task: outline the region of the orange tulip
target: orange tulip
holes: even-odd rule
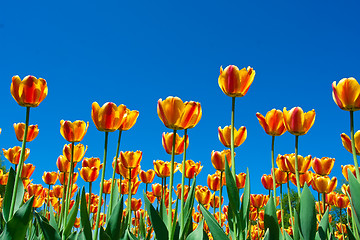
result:
[[[333,90],[332,95],[335,102],[341,109],[348,111],[356,111],[360,109],[360,86],[356,79],[352,77],[348,78],[342,78],[336,86],[336,81],[334,81],[332,85]]]
[[[302,174],[309,170],[310,166],[311,166],[311,155],[304,157],[300,155],[298,155],[298,168],[299,174]],[[296,169],[295,168],[295,154],[289,154],[287,158],[285,159],[288,168],[291,173],[295,173]]]
[[[202,114],[201,104],[197,102],[192,101],[188,102],[183,102],[180,98],[176,97],[169,96],[165,100],[159,99],[157,106],[157,112],[160,119],[164,124],[168,128],[177,130],[182,129],[187,129],[195,127],[201,118]]]
[[[315,118],[315,110],[312,110],[306,113],[303,112],[302,108],[298,107],[294,107],[289,111],[287,111],[285,107],[283,110],[284,124],[286,128],[286,130],[290,132],[292,134],[297,136],[306,134],[312,126],[314,124]]]
[[[162,144],[165,150],[168,154],[172,154],[173,138],[173,133],[163,133],[162,138]],[[181,154],[184,152],[184,148],[185,136],[181,137],[176,133],[175,141],[175,145],[174,154],[177,155]],[[189,143],[189,139],[187,136],[186,143],[186,147],[187,149]]]
[[[352,149],[351,142],[350,138],[344,133],[341,134],[342,143],[345,148],[348,152],[352,153]],[[360,155],[360,130],[354,134],[354,138],[355,146],[356,155]]]
[[[74,223],[74,227],[77,228],[81,227],[80,226],[80,218],[76,218]]]
[[[247,176],[246,173],[240,173],[236,175],[236,184],[238,189],[241,189],[245,187],[246,177]]]
[[[220,152],[218,151],[212,151],[211,156],[211,160],[213,165],[216,170],[221,171],[225,171],[225,158],[228,162],[230,168],[231,166],[231,161],[230,150],[228,149]]]
[[[206,205],[210,203],[211,194],[210,190],[206,187],[205,187],[198,185],[195,189],[195,197],[198,202],[203,205]]]
[[[260,113],[256,113],[256,115],[258,119],[260,124],[268,135],[275,136],[279,136],[285,133],[287,131],[286,130],[283,119],[283,114],[281,110],[273,109],[268,112],[267,113],[265,117],[261,114]]]
[[[21,153],[21,148],[20,146],[16,146],[12,148],[10,148],[7,150],[3,148],[3,155],[11,162],[9,163],[15,164],[19,164],[20,157]],[[26,148],[25,150],[24,161],[28,158],[30,151],[30,149]]]
[[[334,198],[334,205],[339,208],[346,208],[349,204],[350,201],[348,197],[344,194],[336,194]]]
[[[218,200],[220,199],[218,195],[217,197],[214,192],[213,194],[211,194],[210,202],[210,206],[213,208],[219,208],[220,201]],[[224,200],[222,196],[221,201],[221,203],[222,205]],[[223,221],[221,222],[224,222],[224,218]],[[225,215],[222,216],[225,217]]]
[[[63,192],[63,186],[61,185],[54,185],[53,188],[54,197],[58,198],[62,198]]]
[[[26,178],[23,178],[22,181],[24,188],[24,189],[28,187],[27,186],[32,182],[32,178],[31,180]]]
[[[218,137],[221,143],[226,147],[230,148],[231,146],[231,125],[229,126],[225,126],[222,130],[221,127],[218,127]],[[239,146],[246,140],[247,136],[247,131],[246,127],[243,126],[238,129],[237,131],[235,127],[234,128],[234,147],[238,147]]]
[[[260,208],[264,206],[265,195],[261,194],[250,194],[250,202],[252,207],[260,209],[258,208]]]
[[[4,174],[3,173],[0,177],[0,185],[7,185],[8,178],[9,174],[9,171],[8,173]]]
[[[80,175],[82,179],[86,182],[94,182],[97,178],[99,174],[99,169],[95,167],[81,167],[83,168],[79,169]]]
[[[152,191],[155,197],[156,196],[158,198],[160,198],[162,195],[162,185],[158,183],[154,183],[156,184],[152,184]]]
[[[126,108],[125,113],[123,117],[122,122],[119,128],[119,130],[125,131],[131,129],[134,125],[135,124],[139,114],[139,112],[135,110],[130,111],[130,110]]]
[[[221,190],[220,189],[220,175],[216,173],[212,175],[208,175],[207,179],[207,183],[210,190],[215,191]]]
[[[131,200],[131,211],[136,211],[140,209],[142,205],[142,203],[141,199],[137,199],[133,198]],[[127,199],[125,202],[125,205],[129,204],[128,203]]]
[[[299,177],[300,187],[303,188],[306,182],[309,187],[312,183],[313,179],[313,173],[309,171],[308,171],[303,174],[300,174]],[[297,182],[295,174],[291,173],[290,174],[290,181],[296,186],[297,186]]]
[[[155,171],[153,169],[149,169],[149,170],[145,172],[146,171],[141,170],[139,176],[142,182],[146,184],[152,183],[155,176]]]
[[[350,165],[350,164],[348,165],[344,165],[346,166],[341,165],[342,171],[342,173],[346,180],[348,181],[348,169],[352,172],[354,176],[356,176],[355,169],[354,165]],[[360,171],[360,166],[359,169]]]
[[[27,191],[30,197],[31,196],[39,196],[41,195],[43,190],[43,186],[40,184],[29,184],[27,187]]]
[[[141,180],[140,182],[136,176],[135,178],[130,180],[131,187],[131,191],[132,195],[135,195],[137,192],[139,186],[141,182]],[[122,185],[123,184],[125,185],[121,187],[125,189],[121,189],[125,191],[121,193],[124,194],[128,194],[129,181],[128,179],[124,179],[126,180],[122,181]]]
[[[152,203],[153,204],[156,198],[156,196],[152,193],[154,192],[149,192],[149,190],[146,194],[148,199],[149,199],[150,203]]]
[[[103,193],[106,194],[110,194],[111,192],[112,179],[108,179],[110,180],[104,180]]]
[[[337,183],[337,179],[338,178],[334,177],[331,179],[327,176],[314,175],[313,178],[312,185],[313,189],[320,193],[329,193],[333,191],[336,187]]]
[[[176,190],[173,186],[174,191],[180,201],[181,197],[182,188],[181,190],[181,184],[179,184],[178,183],[177,188]],[[189,186],[185,185],[184,185],[184,200],[185,202],[188,196],[189,188]]]
[[[105,103],[101,108],[97,102],[93,102],[92,107],[92,119],[96,127],[99,131],[109,132],[113,132],[120,128],[124,116],[126,112],[126,106],[121,104],[122,105],[117,106],[114,103],[110,102]]]
[[[73,121],[75,122],[61,120],[60,123],[60,132],[61,134],[64,138],[66,140],[69,142],[81,142],[84,137],[87,131],[89,124],[89,122],[85,123],[84,121],[79,120]]]
[[[30,179],[31,176],[35,169],[35,166],[34,165],[29,163],[30,164],[24,164],[22,170],[21,178],[24,179]]]
[[[245,96],[248,90],[254,79],[255,73],[255,72],[250,66],[246,69],[244,68],[240,70],[237,66],[233,65],[228,65],[224,70],[221,66],[220,69],[220,74],[218,80],[218,82],[219,86],[226,95],[232,97],[240,97]]]
[[[57,159],[56,164],[60,172],[69,172],[70,170],[70,161],[68,161],[66,157],[62,155],[60,155]]]
[[[131,172],[129,175],[129,169],[124,167],[121,162],[120,164],[119,162],[118,166],[120,173],[124,178],[125,179],[130,179],[128,178],[132,179],[136,178],[140,171],[140,165],[132,169],[131,168]]]
[[[32,207],[35,208],[39,208],[44,204],[45,200],[45,198],[41,196],[38,196],[34,197],[34,199]],[[29,194],[27,193],[25,193],[24,196],[24,202],[27,202],[30,198]]]
[[[267,174],[263,174],[263,176],[261,178],[261,182],[263,185],[265,189],[269,190],[273,190],[273,179],[272,174],[268,175]],[[276,188],[279,187],[279,184],[276,184]]]
[[[165,162],[161,160],[159,160],[153,161],[154,167],[154,169],[157,176],[161,178],[169,177],[170,175],[170,171],[171,163],[169,162]],[[174,173],[178,170],[176,161],[175,163],[174,161]]]
[[[17,140],[21,142],[23,141],[24,137],[25,128],[25,124],[23,123],[14,123],[14,128]],[[37,136],[39,132],[38,125],[29,125],[28,127],[28,131],[26,139],[26,142],[30,142],[34,140]]]
[[[102,169],[103,165],[104,164],[100,164],[100,159],[95,157],[87,158],[85,157],[82,162],[82,167],[88,167],[90,168],[95,167],[99,169],[99,170]]]
[[[197,162],[196,164],[193,160],[186,160],[185,163],[185,177],[191,179],[198,175],[201,171],[203,167],[202,165],[201,167],[201,162]],[[178,168],[182,174],[182,164],[181,162],[178,166]]]
[[[335,160],[334,158],[324,157],[320,159],[315,157],[315,158],[312,159],[311,164],[314,171],[319,175],[329,175],[333,167]]]
[[[281,169],[275,168],[275,182],[278,184],[282,184],[287,183],[287,173],[280,170]]]
[[[11,93],[13,97],[20,106],[27,107],[36,107],[44,100],[47,95],[48,91],[46,80],[41,78],[37,79],[36,77],[28,75],[22,81],[18,75],[12,77],[12,83],[10,89]]]
[[[80,162],[84,156],[87,150],[87,145],[85,148],[83,144],[79,143],[80,144],[74,145],[74,149],[73,162],[76,163]],[[63,148],[63,154],[67,159],[70,163],[71,159],[72,144],[71,143],[69,144],[65,144]]]
[[[54,185],[56,182],[58,178],[58,173],[56,172],[44,172],[43,176],[42,177],[42,178],[45,183],[45,184],[50,185]]]
[[[59,180],[62,185],[66,184],[68,183],[69,173],[60,172],[59,175]],[[78,173],[73,173],[72,183],[74,184],[77,180],[78,177]]]
[[[142,152],[138,150],[139,151],[134,152],[132,151],[120,152],[120,161],[124,167],[129,169],[133,169],[139,166],[142,158]]]
[[[291,171],[289,170],[287,164],[287,160],[290,156],[290,154],[280,155],[279,153],[278,156],[276,160],[277,165],[279,169],[283,172],[286,172],[287,173]]]

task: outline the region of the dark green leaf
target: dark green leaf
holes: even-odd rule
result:
[[[83,186],[81,193],[80,213],[80,221],[81,227],[83,230],[80,234],[81,238],[87,240],[92,240],[92,230],[91,225],[89,220],[88,207],[86,201],[86,196],[84,187]]]
[[[350,188],[351,195],[351,199],[352,208],[355,212],[356,213],[352,215],[355,220],[358,230],[360,230],[360,184],[348,168],[348,176]]]
[[[99,227],[100,229],[100,240],[112,240],[109,235],[105,232],[103,228],[101,226]]]
[[[79,192],[76,197],[75,203],[72,208],[69,215],[68,215],[66,223],[66,226],[63,232],[63,233],[65,236],[66,239],[70,234],[75,222],[78,211],[79,205]]]
[[[356,239],[352,231],[349,227],[350,226],[346,225],[347,233],[348,240],[356,240]]]
[[[127,228],[127,233],[128,239],[133,240],[138,240],[138,238],[136,238],[136,236],[128,229]]]
[[[120,232],[121,224],[123,213],[123,198],[122,195],[120,201],[118,201],[113,211],[107,226],[105,231],[112,239],[116,239],[120,238]]]
[[[12,199],[13,189],[14,191],[15,180],[16,174],[13,168],[11,167],[9,172],[8,181],[6,186],[3,204],[3,215],[6,222],[11,218],[9,215]],[[19,178],[19,181],[16,193],[16,199],[14,209],[14,213],[18,210],[22,203],[23,202],[24,188],[21,180]]]
[[[329,209],[327,209],[321,220],[318,228],[318,232],[316,234],[316,239],[325,240],[327,239],[327,231],[329,224],[328,215],[329,217]]]
[[[203,215],[206,221],[212,235],[214,239],[229,239],[228,237],[223,230],[212,214],[202,205],[200,205],[200,208]]]
[[[61,240],[61,238],[57,231],[47,222],[47,219],[41,216],[37,213],[35,213],[36,218],[38,223],[39,224],[42,231],[43,235],[46,240]]]
[[[190,234],[189,235],[186,239],[187,240],[202,240],[203,238],[203,230],[204,220],[202,219],[200,223],[198,225],[196,229]]]
[[[300,223],[300,230],[304,239],[314,239],[316,234],[317,228],[316,215],[315,204],[315,200],[308,187],[306,183],[305,185],[302,192],[300,200],[300,217],[299,215]]]
[[[280,237],[280,230],[278,222],[278,218],[277,218],[275,205],[274,200],[272,194],[271,194],[269,199],[267,203],[265,208],[264,223],[265,229],[268,229],[269,231],[269,238],[272,239],[279,239]]]
[[[242,202],[240,210],[240,220],[239,222],[240,226],[238,226],[239,232],[241,236],[241,239],[245,239],[247,234],[248,223],[249,221],[250,201],[250,184],[249,175],[249,171],[247,168],[247,174],[246,179],[243,196]]]
[[[293,209],[294,215],[294,222],[293,237],[294,240],[299,240],[300,238],[300,234],[299,219],[298,214],[295,208]]]
[[[185,215],[185,222],[184,220],[185,225],[186,226],[182,228],[180,225],[180,230],[179,239],[184,239],[187,235],[189,231],[192,231],[192,227],[190,230],[190,226],[192,226],[192,211],[194,203],[195,192],[196,184],[196,178],[194,178],[189,192],[188,195],[187,199],[185,203],[184,209]],[[184,235],[185,233],[185,237]]]
[[[79,233],[78,232],[74,232],[71,234],[70,235],[67,239],[68,240],[77,240],[79,235]]]
[[[225,161],[225,171],[226,183],[226,187],[228,195],[229,201],[231,204],[235,215],[239,210],[240,202],[239,194],[239,191],[237,187],[236,182],[231,172],[227,161]]]

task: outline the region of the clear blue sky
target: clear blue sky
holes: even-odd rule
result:
[[[210,1],[168,2],[140,1],[73,1],[58,3],[51,1],[12,2],[8,1],[0,3],[0,101],[2,112],[0,123],[2,130],[0,137],[1,148],[9,148],[20,144],[15,137],[12,123],[25,121],[25,108],[18,106],[10,93],[11,76],[18,75],[22,78],[29,74],[47,79],[49,94],[39,107],[31,110],[30,123],[39,125],[40,132],[36,140],[27,145],[32,150],[26,163],[33,163],[36,167],[33,177],[33,183],[42,183],[41,177],[44,171],[57,171],[56,160],[66,142],[60,134],[60,119],[89,121],[90,126],[82,143],[88,146],[87,157],[103,157],[104,133],[97,130],[91,119],[91,105],[95,100],[101,105],[109,101],[140,111],[136,126],[122,135],[121,150],[143,150],[142,168],[146,170],[153,167],[152,160],[161,159],[169,162],[170,158],[163,149],[160,136],[168,130],[158,118],[156,110],[157,99],[173,95],[185,100],[201,101],[204,116],[196,127],[188,131],[190,142],[188,153],[189,159],[202,162],[204,167],[198,179],[199,184],[206,185],[207,174],[215,172],[210,160],[211,151],[224,149],[217,136],[217,126],[230,125],[231,98],[223,94],[217,83],[220,66],[236,65],[240,68],[250,66],[256,70],[255,79],[246,96],[236,100],[235,127],[246,126],[248,130],[248,138],[236,151],[236,168],[238,173],[250,169],[252,193],[267,193],[259,182],[262,174],[271,172],[270,151],[271,137],[266,135],[255,116],[256,112],[264,114],[273,108],[301,106],[306,112],[315,108],[316,114],[315,124],[307,135],[299,137],[299,154],[321,157],[327,156],[337,158],[331,175],[342,179],[340,165],[353,164],[352,155],[342,147],[340,135],[343,131],[349,135],[349,113],[339,109],[331,97],[331,83],[345,77],[354,77],[360,80],[359,58],[360,54],[358,2],[352,1],[345,3],[322,1],[308,1],[295,3],[287,1],[268,2]],[[294,149],[294,137],[287,133],[276,139],[276,154],[292,153]],[[116,148],[117,133],[110,133],[108,159],[114,158]],[[106,179],[110,178],[112,171],[110,161],[106,167]],[[359,113],[355,112],[355,130],[359,129]],[[180,173],[176,173],[176,180],[180,178]],[[183,157],[177,157],[179,163]]]

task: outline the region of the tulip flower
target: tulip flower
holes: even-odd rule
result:
[[[69,180],[69,173],[64,172],[60,172],[59,175],[59,180],[62,185],[65,185],[66,183],[66,186]],[[78,173],[74,173],[72,176],[72,183],[75,183],[76,182],[78,177]]]
[[[158,183],[154,183],[156,184],[152,184],[152,191],[155,197],[156,196],[158,199],[161,198],[162,194],[162,185]]]
[[[210,190],[215,191],[221,190],[220,189],[221,184],[220,179],[220,175],[215,173],[216,174],[210,175],[208,175],[207,179],[207,183]]]
[[[17,140],[21,142],[23,141],[25,133],[25,124],[23,123],[14,123],[14,128]],[[26,139],[26,142],[30,142],[34,140],[37,136],[39,132],[38,125],[29,125],[28,127]]]
[[[287,111],[285,107],[283,110],[284,124],[286,128],[287,131],[296,136],[303,135],[307,133],[314,123],[315,119],[315,110],[312,110],[306,113],[303,112],[302,108],[298,107],[294,107],[289,111]]]
[[[285,133],[287,131],[286,130],[283,119],[284,119],[283,114],[281,110],[273,109],[268,112],[267,113],[265,117],[261,114],[260,113],[256,113],[256,115],[258,119],[260,124],[263,128],[266,133],[271,136],[279,136]]]
[[[120,152],[120,161],[125,168],[129,169],[133,169],[139,166],[142,158],[142,152],[140,151],[133,152],[131,151],[128,151],[124,152]]]
[[[210,202],[210,206],[214,208],[219,208],[220,204],[220,202],[219,197],[215,195],[215,193],[214,193],[212,194],[211,195]],[[224,200],[224,199],[222,197],[221,202],[222,205]],[[223,215],[224,217],[226,216],[224,215]],[[224,219],[223,220],[224,222]]]
[[[210,203],[211,194],[210,190],[206,187],[201,186],[197,185],[195,189],[195,197],[198,202],[203,205],[206,205]]]
[[[308,171],[300,175],[299,178],[299,185],[302,189],[304,187],[305,183],[309,186],[312,184],[313,176],[314,174],[310,171]],[[297,185],[297,180],[295,174],[290,173],[290,180],[296,187]]]
[[[344,165],[346,166],[341,165],[342,171],[342,173],[346,180],[348,181],[348,169],[352,172],[354,176],[356,175],[355,172],[356,174],[355,168],[354,166],[349,164],[350,165]],[[359,169],[360,171],[360,168]]]
[[[7,185],[8,178],[9,174],[9,172],[0,176],[0,185]]]
[[[140,113],[136,110],[132,110],[132,111],[126,108],[125,113],[123,116],[122,122],[119,128],[119,130],[124,131],[131,129],[134,125],[135,124],[139,114]]]
[[[149,169],[149,170],[145,172],[146,171],[141,170],[139,176],[142,182],[146,184],[152,183],[155,176],[155,171],[153,169]]]
[[[246,177],[247,176],[246,173],[240,173],[236,175],[236,184],[238,189],[243,189],[245,187]]]
[[[129,168],[129,169],[125,167],[120,163],[118,164],[120,173],[123,178],[124,176],[124,179],[133,179],[137,177],[137,176],[140,172],[140,167],[141,169],[140,165],[132,169]]]
[[[176,189],[174,188],[173,188],[175,193],[180,201],[181,198],[181,193],[182,195],[181,189],[182,191],[181,185],[180,183],[178,184]],[[184,187],[184,199],[186,202],[186,198],[187,199],[190,187],[186,185]]]
[[[63,186],[61,185],[54,185],[53,188],[54,197],[58,198],[62,198],[63,196]]]
[[[335,102],[342,110],[351,111],[356,111],[360,109],[360,86],[356,79],[352,77],[348,78],[344,78],[339,81],[337,85],[335,80],[332,85],[333,90],[332,95]]]
[[[60,123],[60,132],[61,134],[64,138],[66,140],[69,142],[81,142],[84,137],[87,131],[89,124],[89,122],[85,123],[84,121],[79,120],[73,121],[75,122],[61,120]]]
[[[348,136],[344,133],[341,134],[342,143],[345,148],[348,152],[352,153],[352,147],[350,137]],[[360,155],[360,130],[356,132],[354,136],[355,147],[356,155]]]
[[[186,160],[185,163],[185,177],[191,179],[198,175],[201,171],[203,167],[200,162],[195,163],[193,160]],[[179,169],[181,173],[183,173],[182,168],[182,163],[178,165],[178,169]]]
[[[82,162],[82,167],[88,167],[90,168],[95,167],[99,169],[99,170],[102,169],[103,165],[104,164],[100,164],[100,159],[95,157],[87,158],[85,157]]]
[[[11,93],[13,97],[20,106],[27,107],[36,107],[44,100],[47,95],[48,91],[46,80],[41,78],[37,79],[36,77],[28,75],[22,81],[19,76],[14,76],[12,79],[12,83],[10,89]]]
[[[261,178],[261,183],[263,184],[264,188],[270,191],[271,190],[274,188],[273,183],[273,177],[270,173],[270,175],[264,174],[263,175]],[[279,185],[280,184],[276,184],[276,189]]]
[[[35,169],[35,166],[34,165],[29,163],[30,164],[24,164],[22,170],[21,178],[24,179],[30,179],[31,176]]]
[[[27,191],[30,197],[34,195],[35,196],[39,196],[41,195],[44,188],[43,187],[41,184],[29,184],[27,187]]]
[[[331,179],[327,176],[314,175],[313,177],[312,186],[314,190],[320,193],[327,193],[325,194],[332,192],[336,187],[337,183],[337,179],[338,178],[334,177]]]
[[[79,143],[80,144],[74,145],[73,161],[74,163],[75,164],[81,161],[83,158],[86,152],[88,147],[86,145],[86,148],[83,144]],[[72,147],[73,144],[69,143],[71,144],[65,144],[63,148],[63,154],[69,162],[71,161]]]
[[[349,204],[350,201],[348,197],[344,194],[336,194],[334,198],[334,205],[339,208],[346,208]]]
[[[229,126],[225,126],[222,130],[221,127],[218,127],[218,137],[221,143],[226,147],[230,148],[231,146],[231,125]],[[234,147],[238,147],[239,146],[246,140],[247,136],[247,131],[246,127],[243,126],[238,129],[237,131],[235,127],[234,130]]]
[[[142,205],[142,203],[141,199],[136,199],[132,198],[131,201],[131,211],[138,211]],[[126,199],[125,204],[127,206],[128,206],[128,202]]]
[[[261,194],[250,194],[250,202],[251,206],[258,209],[264,206],[265,195]]]
[[[335,160],[334,158],[324,157],[320,159],[315,157],[315,158],[312,159],[311,163],[312,167],[316,174],[324,176],[325,175],[329,175],[333,167]]]
[[[81,169],[79,168],[80,175],[82,179],[86,182],[94,182],[97,178],[99,174],[99,169],[95,167],[89,168],[91,167],[82,167]]]
[[[283,172],[286,172],[287,173],[291,171],[288,169],[287,162],[289,160],[287,160],[290,156],[290,154],[280,155],[279,153],[278,156],[276,160],[277,165],[279,169]]]
[[[300,175],[301,174],[302,174],[309,170],[309,169],[311,166],[311,159],[312,159],[311,155],[305,156],[307,157],[301,157],[303,156],[299,155],[298,154],[297,165],[298,168],[296,169],[295,163],[296,161],[295,154],[290,154],[286,159],[286,163],[288,168],[291,173],[295,174],[298,169]]]
[[[50,185],[54,185],[56,182],[58,178],[58,173],[56,172],[44,172],[43,176],[42,177],[43,180],[45,184]]]
[[[92,119],[96,127],[99,131],[108,132],[113,132],[120,128],[124,116],[126,112],[126,106],[121,104],[122,105],[117,106],[113,103],[109,102],[105,103],[101,108],[97,102],[93,102],[92,107]]]
[[[60,155],[57,159],[56,164],[60,172],[69,172],[70,170],[70,161],[68,161],[66,157],[62,155]]]
[[[111,184],[112,183],[111,179],[109,180],[104,180],[104,184],[103,193],[106,194],[110,194],[111,192],[111,187],[112,189]]]
[[[224,150],[220,152],[218,151],[212,151],[211,156],[211,161],[215,169],[219,171],[224,172],[225,170],[225,158],[228,162],[230,168],[231,166],[231,161],[230,154],[230,150]]]
[[[170,176],[170,162],[165,162],[161,160],[154,160],[153,162],[154,166],[154,169],[157,176],[161,178],[165,178]],[[174,173],[178,170],[177,165],[177,163],[174,163]]]
[[[165,150],[168,154],[172,154],[173,138],[174,133],[163,133],[162,138],[162,144]],[[184,137],[180,137],[176,132],[174,155],[178,155],[183,153],[184,152],[184,148],[185,136]],[[188,147],[189,143],[189,139],[187,136],[186,141],[186,148]]]
[[[4,157],[10,161],[10,163],[17,165],[18,164],[19,164],[20,157],[21,153],[21,147],[17,146],[10,148],[7,150],[3,148],[3,155],[6,156]],[[28,157],[30,152],[30,149],[26,148],[24,158],[24,160],[25,162]]]
[[[189,129],[195,127],[201,118],[202,114],[201,104],[197,102],[192,101],[188,102],[183,102],[180,98],[176,97],[169,96],[164,100],[160,99],[158,100],[157,109],[158,115],[160,119],[164,124],[168,128],[176,130],[185,129]]]

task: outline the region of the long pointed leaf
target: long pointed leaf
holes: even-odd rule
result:
[[[190,234],[189,235],[186,239],[187,240],[199,240],[203,239],[203,231],[204,219],[202,219],[200,223],[198,225],[196,229]]]
[[[202,205],[200,205],[200,208],[203,215],[206,221],[212,235],[214,239],[229,239],[228,237],[223,230],[212,214]]]
[[[90,224],[88,211],[87,207],[85,191],[84,187],[83,186],[81,193],[80,213],[80,223],[83,230],[80,234],[81,238],[87,240],[92,240],[92,229]]]
[[[316,239],[325,240],[327,239],[327,231],[329,224],[329,218],[328,220],[329,213],[329,209],[327,209],[321,220],[318,228],[318,232],[316,234]]]
[[[14,189],[15,180],[16,174],[13,168],[11,167],[9,172],[8,181],[6,186],[3,204],[3,213],[4,219],[7,223],[11,217],[9,214],[12,200],[12,196]],[[18,210],[21,205],[23,201],[24,189],[22,182],[19,179],[19,183],[16,192],[16,199],[14,209],[14,213]]]
[[[57,231],[47,222],[47,219],[41,216],[37,213],[35,213],[35,216],[44,236],[45,240],[61,240],[61,238]]]
[[[185,213],[185,226],[182,228],[180,225],[180,230],[179,239],[184,239],[186,236],[189,230],[191,230],[193,229],[190,229],[190,225],[192,225],[192,213],[194,202],[195,193],[196,183],[196,178],[194,178],[189,192],[188,195],[187,199],[185,203],[184,209]]]
[[[267,204],[266,205],[265,210],[264,223],[265,229],[268,229],[269,231],[269,239],[279,239],[280,235],[280,228],[278,223],[278,219],[276,214],[276,210],[274,200],[272,194],[271,194]]]
[[[63,233],[65,236],[66,239],[70,234],[75,222],[79,207],[79,194],[78,192],[76,198],[75,203],[72,208],[69,215],[68,214],[66,226],[63,232]]]
[[[302,192],[300,200],[300,213],[299,217],[300,221],[300,230],[304,239],[314,239],[315,237],[317,228],[316,219],[315,200],[308,187],[306,183],[305,185]]]
[[[112,239],[116,239],[120,238],[120,232],[121,224],[123,213],[123,197],[121,197],[120,201],[118,201],[114,209],[110,218],[107,226],[105,231]]]

